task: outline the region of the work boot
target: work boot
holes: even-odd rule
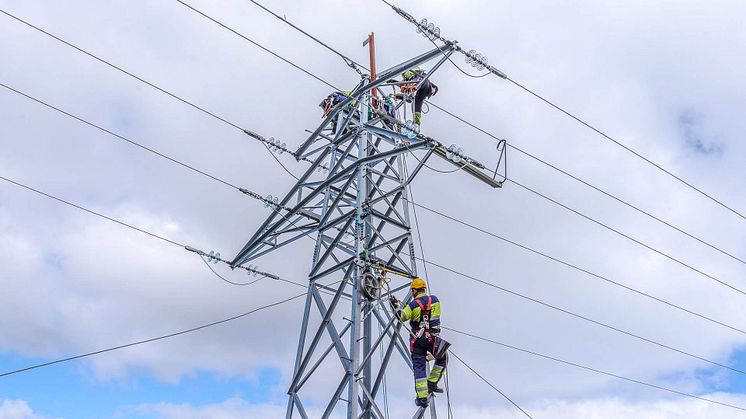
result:
[[[425,408],[429,406],[429,403],[427,398],[416,398],[415,401],[416,406],[420,407]]]
[[[431,393],[443,393],[443,389],[437,386],[437,383],[436,383],[429,381],[428,382],[428,392]]]

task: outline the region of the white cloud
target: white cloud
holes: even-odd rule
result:
[[[232,398],[224,401],[224,402],[199,406],[195,406],[188,404],[180,404],[162,403],[138,406],[135,410],[141,413],[150,414],[159,419],[200,419],[204,418],[219,419],[241,419],[245,418],[264,419],[270,419],[284,416],[285,410],[284,406],[279,405],[251,404],[241,399],[236,398]],[[311,411],[317,416],[313,416],[318,418],[319,412]]]
[[[437,22],[443,33],[485,53],[495,65],[738,208],[746,208],[743,132],[744,56],[732,51],[746,39],[746,31],[736,18],[744,15],[742,2],[722,0],[702,8],[701,2],[602,2],[572,4],[495,2],[406,4],[412,13]],[[4,185],[0,187],[0,252],[10,260],[1,270],[0,316],[11,320],[0,336],[0,350],[30,356],[57,357],[140,339],[219,319],[295,293],[295,287],[264,281],[246,289],[226,286],[187,252]],[[8,9],[240,124],[295,145],[318,120],[317,102],[329,89],[172,2],[66,2],[61,4],[10,1]],[[261,205],[230,189],[120,143],[99,132],[5,92],[0,92],[3,128],[0,168],[11,176],[187,244],[232,256],[267,213]],[[4,17],[8,35],[0,40],[2,80],[228,180],[266,195],[284,191],[293,183],[253,139]],[[564,168],[744,258],[746,254],[746,233],[740,220],[504,82],[493,79],[469,80],[449,66],[434,76],[441,89],[434,101]],[[602,274],[729,323],[746,321],[743,297],[511,185],[490,192],[461,173],[448,176],[425,172],[414,182],[417,200]],[[427,258],[546,301],[723,363],[744,345],[744,336],[674,311],[419,211]],[[443,302],[447,324],[627,376],[703,392],[728,378],[705,378],[695,373],[709,366],[496,292],[430,267],[431,282]],[[294,357],[301,302],[296,302],[208,331],[96,357],[86,364],[100,380],[125,380],[142,371],[171,382],[202,370],[228,376],[253,374],[258,367],[278,367],[287,377]],[[744,266],[515,154],[510,156],[510,176],[743,288]],[[584,398],[638,393],[611,380],[453,336],[454,349],[521,400],[558,399],[551,408],[582,415]],[[366,56],[359,42],[369,30],[376,30],[381,68],[429,48],[410,26],[377,2],[328,1],[312,5],[273,1],[272,8],[362,61]],[[354,83],[355,74],[341,62],[247,3],[227,1],[192,3],[343,86]],[[433,109],[425,118],[424,131],[444,141],[457,143],[492,164],[494,143]],[[306,276],[311,247],[303,241],[260,260],[260,267],[301,281]],[[701,135],[724,145],[721,157],[693,153],[677,122],[684,109],[704,116]],[[455,388],[466,406],[484,400],[495,407],[492,394],[454,365]],[[321,401],[324,387],[336,379],[340,367],[331,361],[311,393]],[[411,393],[410,375],[397,363],[390,380],[396,392]],[[590,408],[637,408],[622,398],[588,404]],[[235,401],[223,408],[238,410],[255,408]],[[701,409],[686,403],[675,403],[676,408]],[[237,281],[246,277],[221,269]],[[297,173],[305,166],[289,161]],[[667,402],[646,407],[663,410]]]
[[[685,398],[667,398],[659,400],[634,402],[614,397],[602,397],[574,401],[558,400],[541,400],[520,406],[535,418],[550,417],[554,419],[600,419],[623,418],[656,419],[720,419],[741,418],[744,414],[738,410]],[[278,404],[253,404],[239,398],[231,398],[222,402],[202,405],[163,403],[148,404],[127,408],[121,411],[135,411],[160,419],[182,419],[199,418],[222,419],[242,418],[263,419],[275,418],[284,416],[286,406]],[[454,398],[451,403],[454,416],[463,419],[509,419],[525,417],[521,412],[503,400],[495,406],[485,407],[460,402]],[[389,412],[394,417],[408,417],[416,411],[413,403],[399,400],[391,402]],[[723,393],[714,393],[701,396],[730,404],[745,405],[746,396]],[[444,398],[440,396],[437,400],[437,409],[439,417],[445,417],[447,412]],[[309,409],[310,417],[320,417],[320,412],[315,409]]]
[[[36,414],[26,401],[22,400],[15,400],[3,399],[0,405],[0,419],[44,419],[47,417]]]

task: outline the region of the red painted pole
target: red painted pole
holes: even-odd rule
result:
[[[374,34],[375,33],[371,32],[368,37],[369,54],[370,64],[370,78],[371,82],[376,80],[376,72],[375,55],[375,51]],[[372,94],[374,98],[377,97],[377,90],[373,88]]]

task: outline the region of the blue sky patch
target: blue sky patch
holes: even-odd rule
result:
[[[280,371],[270,368],[258,370],[255,378],[224,378],[212,373],[201,372],[185,378],[174,384],[162,383],[148,375],[140,374],[131,377],[125,382],[99,382],[91,378],[86,361],[75,361],[67,363],[55,365],[0,378],[0,399],[25,400],[39,414],[65,418],[114,418],[120,409],[145,404],[164,402],[178,404],[187,403],[193,405],[220,403],[232,397],[239,397],[249,403],[262,404],[275,401],[282,378]],[[45,361],[10,354],[0,355],[0,369],[4,372]]]

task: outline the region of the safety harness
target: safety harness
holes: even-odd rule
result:
[[[323,110],[322,118],[325,118],[331,111],[335,106],[345,100],[347,97],[344,92],[335,91],[322,101],[319,105]]]
[[[419,298],[414,300],[419,306],[421,310],[420,315],[420,319],[418,325],[418,329],[415,335],[418,339],[425,333],[426,338],[430,339],[430,321],[432,300],[432,296],[428,295],[428,301],[426,307]]]
[[[428,295],[427,305],[423,304],[419,298],[414,300],[420,308],[420,318],[417,331],[413,333],[415,340],[421,338],[424,334],[430,346],[429,351],[435,359],[442,359],[445,355],[451,345],[439,336],[439,328],[431,329],[430,324],[431,314],[432,296]],[[411,350],[414,350],[414,341],[413,339]]]

